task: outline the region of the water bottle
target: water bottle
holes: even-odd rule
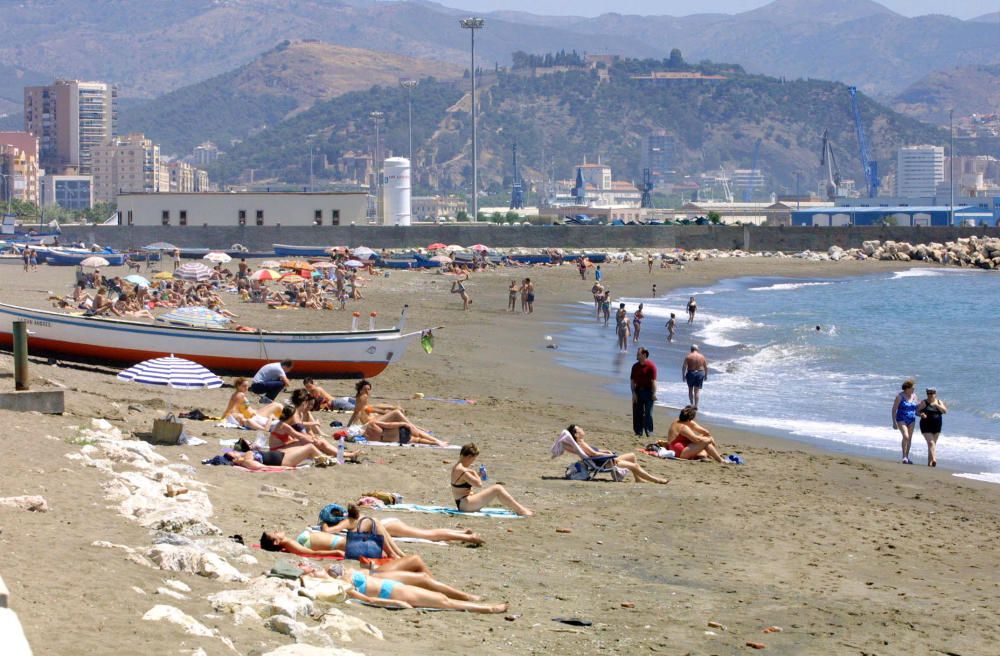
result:
[[[345,464],[345,439],[342,435],[338,440],[337,449],[337,453],[336,458],[339,465]]]
[[[488,480],[487,472],[487,468],[484,464],[480,464],[478,472],[480,477],[482,481]]]

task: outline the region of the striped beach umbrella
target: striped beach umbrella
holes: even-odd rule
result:
[[[210,279],[212,275],[212,269],[208,267],[200,262],[189,262],[181,265],[174,271],[174,277],[184,280],[195,281],[201,282]]]
[[[261,269],[252,273],[249,277],[253,280],[264,282],[278,279],[280,275],[277,271],[270,269]]]
[[[116,377],[123,381],[162,386],[178,389],[214,389],[222,386],[222,380],[206,368],[194,362],[171,355],[144,361],[119,373]]]
[[[97,256],[91,256],[82,260],[79,264],[80,267],[96,268],[109,266],[109,262],[104,258]]]
[[[132,284],[142,287],[150,287],[150,282],[146,278],[140,275],[136,274],[132,274],[125,277],[124,280]]]
[[[201,328],[222,329],[228,327],[231,321],[226,316],[207,308],[199,306],[188,306],[175,309],[157,319],[170,324]]]
[[[364,246],[360,246],[354,249],[350,252],[356,259],[365,260],[370,259],[376,255],[375,251],[368,247]]]
[[[216,263],[227,263],[231,261],[232,257],[226,253],[219,251],[213,251],[204,255],[202,259]]]

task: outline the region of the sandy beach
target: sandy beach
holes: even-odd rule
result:
[[[341,608],[381,629],[384,641],[360,634],[341,646],[367,654],[585,654],[596,653],[729,654],[751,652],[750,641],[778,654],[989,654],[997,652],[1000,591],[995,541],[1000,519],[1000,487],[954,477],[950,472],[825,452],[802,444],[709,425],[726,452],[744,455],[744,466],[662,461],[639,454],[643,467],[670,480],[668,485],[567,481],[560,478],[570,458],[551,461],[548,447],[571,422],[585,427],[590,443],[625,453],[643,446],[632,435],[629,401],[607,391],[606,381],[559,365],[544,336],[558,334],[566,304],[590,299],[590,284],[569,265],[475,273],[468,284],[473,309],[464,313],[446,275],[404,271],[367,281],[365,298],[348,309],[379,312],[379,325],[389,325],[408,302],[411,328],[444,324],[430,356],[413,345],[402,361],[374,379],[373,399],[400,403],[414,421],[453,443],[476,442],[491,475],[538,515],[527,519],[451,518],[429,514],[380,512],[422,527],[471,527],[487,541],[482,547],[406,544],[425,559],[437,578],[495,601],[510,601],[509,616],[386,610],[352,605]],[[67,412],[63,417],[0,412],[5,430],[0,496],[42,495],[51,508],[43,514],[0,507],[0,571],[35,654],[234,654],[217,638],[188,635],[175,625],[141,619],[156,604],[171,604],[231,640],[240,654],[265,654],[293,639],[213,610],[205,596],[244,585],[143,567],[127,559],[122,550],[93,546],[99,540],[144,550],[154,541],[150,531],[122,517],[105,495],[108,473],[65,457],[80,452],[76,429],[101,416],[126,433],[145,431],[166,406],[165,390],[117,381],[111,368],[49,365],[35,358],[31,370],[34,388],[65,387]],[[448,474],[456,451],[368,447],[366,464],[257,475],[197,463],[221,451],[217,441],[242,435],[207,422],[188,422],[188,431],[208,441],[204,446],[156,447],[171,463],[191,465],[210,498],[221,537],[238,534],[255,543],[263,528],[297,533],[329,502],[345,503],[372,489],[400,492],[408,502],[451,505]],[[879,262],[812,262],[754,257],[690,263],[683,271],[654,269],[651,276],[643,263],[604,266],[616,296],[645,296],[654,281],[661,291],[745,275],[803,277],[844,276],[913,266]],[[0,296],[2,301],[48,309],[47,293],[68,293],[74,270],[44,266],[31,275],[11,266]],[[267,328],[349,328],[350,312],[276,311],[226,298],[242,324]],[[537,302],[532,316],[506,313],[507,283],[528,276],[536,283]],[[220,414],[232,388],[169,395],[176,407]],[[307,494],[308,505],[258,494],[264,484]],[[253,550],[259,564],[233,563],[252,577],[269,569],[276,555]],[[156,593],[166,579],[181,580],[192,588],[183,600]],[[352,381],[321,381],[333,395],[353,394]],[[3,353],[4,390],[13,389],[11,357]],[[412,397],[416,394],[477,402],[463,405]],[[556,617],[591,620],[587,628],[555,622]],[[663,426],[673,417],[659,407],[655,418]],[[347,421],[347,414],[322,413],[322,419]],[[611,334],[595,348],[614,350]]]

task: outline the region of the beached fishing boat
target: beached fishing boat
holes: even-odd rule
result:
[[[69,266],[78,265],[86,259],[93,256],[97,256],[103,258],[108,261],[108,266],[124,266],[125,254],[107,249],[96,251],[91,251],[86,249],[58,248],[53,248],[49,247],[45,254],[45,262],[50,265],[61,266]]]
[[[305,246],[282,244],[272,244],[274,255],[278,257],[289,257],[293,258],[314,257],[328,257],[327,249],[332,248],[331,246]]]
[[[373,377],[402,357],[408,345],[421,332],[402,333],[406,314],[405,306],[397,327],[371,331],[285,332],[244,332],[159,325],[105,318],[77,316],[4,304],[0,303],[0,348],[12,348],[12,322],[26,321],[29,332],[28,348],[32,355],[45,355],[77,362],[115,363],[128,366],[148,359],[172,354],[198,363],[217,373],[251,374],[268,362],[291,359],[295,362],[294,374],[341,378]]]

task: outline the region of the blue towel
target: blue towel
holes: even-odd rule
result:
[[[387,506],[382,510],[400,510],[405,511],[458,516],[490,517],[497,518],[518,518],[521,517],[512,511],[502,508],[484,508],[475,512],[463,512],[451,507],[433,506],[404,503]]]
[[[725,459],[730,463],[740,465],[744,464],[744,459],[740,455],[736,454],[730,454],[725,456]]]

